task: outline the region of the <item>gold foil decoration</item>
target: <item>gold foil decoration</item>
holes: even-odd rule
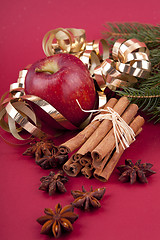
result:
[[[114,90],[118,87],[125,86],[131,86],[132,84],[137,82],[137,78],[147,78],[151,70],[151,64],[149,60],[149,51],[145,44],[146,43],[141,42],[136,39],[131,39],[127,40],[123,39],[118,39],[115,43],[112,49],[112,55],[113,59],[109,59],[109,47],[107,43],[104,39],[96,40],[91,41],[93,42],[87,42],[86,39],[85,30],[81,29],[69,28],[59,28],[49,31],[44,37],[42,43],[43,49],[46,56],[50,56],[56,54],[54,53],[63,52],[73,54],[78,57],[79,57],[82,62],[87,65],[92,77],[96,80],[102,92],[108,87]],[[102,56],[100,53],[100,44],[102,44]]]
[[[71,123],[61,114],[50,104],[46,101],[42,99],[39,97],[32,95],[24,95],[22,98],[23,100],[27,99],[26,100],[31,102],[35,104],[48,114],[57,122],[63,127],[67,129],[74,130],[78,128]]]
[[[43,39],[42,43],[42,47],[46,56],[51,56],[55,54],[60,52],[72,54],[79,58],[88,68],[92,77],[93,77],[95,67],[100,65],[103,60],[107,58],[109,58],[109,47],[107,43],[104,39],[96,40],[89,42],[86,41],[85,29],[65,28],[67,29],[61,28],[57,28],[46,33]],[[99,106],[101,107],[104,105],[104,101],[106,101],[106,97],[104,94],[100,94],[102,95],[99,95]],[[100,43],[102,46],[102,56],[100,53]]]
[[[47,32],[43,39],[42,44],[43,49],[46,56],[50,56],[60,52],[72,54],[79,58],[88,68],[93,79],[95,79],[100,89],[98,92],[99,98],[99,109],[106,103],[106,96],[104,93],[106,86],[114,90],[118,87],[125,86],[130,86],[137,81],[137,78],[147,78],[151,70],[151,64],[149,60],[149,51],[144,42],[141,42],[136,39],[130,39],[126,41],[125,39],[120,39],[116,41],[112,49],[112,59],[110,58],[109,47],[107,43],[104,39],[96,40],[89,42],[86,41],[85,29],[65,28],[59,28]],[[36,96],[26,95],[24,91],[25,81],[27,70],[23,70],[19,72],[19,77],[16,83],[11,84],[8,98],[6,98],[7,93],[2,96],[0,103],[0,126],[6,131],[11,132],[14,137],[21,140],[24,139],[18,134],[23,128],[32,135],[33,135],[39,138],[45,137],[45,133],[41,131],[37,121],[37,118],[32,108],[30,107],[29,102],[31,102],[35,104],[48,114],[64,128],[72,130],[77,128],[71,123],[46,101]],[[86,126],[90,120],[91,115],[81,124],[80,128]],[[100,45],[102,45],[102,55],[100,52]],[[6,122],[6,116],[8,120]]]
[[[63,52],[68,53],[72,53],[76,55],[80,55],[79,54],[83,49],[84,48],[86,35],[85,34],[85,30],[81,29],[69,28],[63,29],[65,28],[57,28],[57,29],[47,32],[43,39],[42,43],[42,47],[46,56],[50,56],[56,53]]]
[[[17,96],[17,98],[23,95],[24,95],[24,90],[25,78],[28,71],[29,70],[23,69],[25,70],[22,70],[19,72],[19,76],[17,82],[10,85],[10,91],[12,94],[12,96],[16,98]]]
[[[80,58],[84,64],[86,64],[88,67],[90,69],[93,62],[96,62],[96,66],[100,64],[100,61],[105,59],[109,57],[109,48],[107,43],[104,39],[96,40],[89,42],[86,41],[86,36],[85,31],[84,29],[66,28],[67,29],[61,28],[57,28],[46,33],[42,41],[42,47],[46,56],[51,56],[55,54],[60,52],[72,54]],[[100,53],[100,44],[102,44],[102,46],[103,52],[101,57]],[[94,52],[96,55],[91,56],[91,55]],[[91,60],[92,57],[94,60]]]
[[[40,127],[38,124],[37,118],[34,112],[34,111],[27,102],[31,102],[35,104],[48,114],[64,128],[67,129],[74,130],[78,128],[72,124],[51,105],[49,103],[42,99],[36,96],[30,95],[25,95],[21,96],[18,98],[13,95],[13,96],[8,98],[3,101],[2,102],[0,106],[0,124],[2,128],[6,131],[11,133],[14,137],[20,140],[27,140],[22,138],[19,134],[20,131],[24,129],[32,135],[39,138],[43,138],[47,135],[42,131],[41,132]],[[19,92],[22,93],[22,91]],[[6,120],[7,117],[7,122]]]
[[[32,135],[39,138],[42,138],[46,136],[46,134],[40,130],[40,126],[38,124],[37,118],[33,110],[28,103],[31,102],[38,106],[65,129],[74,130],[79,128],[75,126],[70,122],[51,105],[46,101],[36,96],[32,95],[26,95],[24,91],[25,78],[27,71],[23,70],[19,72],[19,77],[16,83],[11,84],[10,87],[9,97],[5,99],[5,98],[8,93],[6,93],[2,96],[0,104],[0,124],[2,128],[6,131],[11,133],[14,137],[20,140],[27,140],[22,138],[19,134],[20,131],[24,129]],[[90,120],[91,114],[85,121],[84,121],[80,127],[81,128],[86,126]],[[7,121],[4,120],[7,116]],[[32,121],[31,123],[30,118]]]
[[[14,137],[20,140],[26,140],[19,135],[19,132],[23,129],[24,129],[30,133],[30,134],[39,138],[43,138],[45,135],[37,126],[37,119],[34,112],[26,102],[21,102],[20,99],[16,98],[8,98],[6,101],[2,102],[0,112],[0,124],[2,128],[6,131],[11,133]],[[6,115],[7,117],[7,123],[5,120]]]
[[[137,78],[146,78],[149,76],[151,69],[151,64],[149,60],[149,51],[146,45],[136,39],[124,40],[125,39],[120,39],[115,42],[115,43],[112,50],[112,54],[113,60],[109,59],[105,59],[101,64],[94,69],[94,75],[97,82],[100,88],[104,88],[108,86],[110,88],[114,90],[118,87],[125,86],[131,86],[132,84],[137,82]]]

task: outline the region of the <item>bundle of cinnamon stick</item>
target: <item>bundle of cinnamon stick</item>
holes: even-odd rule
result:
[[[117,139],[118,143],[118,152],[116,146],[115,132],[114,131],[113,123],[110,119],[106,119],[93,121],[84,129],[80,132],[74,137],[59,146],[59,151],[64,154],[65,153],[71,153],[76,150],[78,151],[71,155],[70,159],[63,165],[63,170],[70,176],[77,176],[81,172],[85,177],[89,178],[92,176],[101,181],[107,181],[109,178],[119,160],[125,149],[120,138]],[[135,104],[130,104],[130,103],[127,97],[121,97],[119,100],[112,98],[107,102],[100,114],[107,114],[106,108],[112,108],[114,112],[118,113],[120,117],[128,124],[135,134],[135,136],[141,132],[144,122],[144,118],[140,116],[141,115],[136,116],[138,110],[138,106]],[[126,134],[124,131],[123,133],[124,137]],[[130,140],[130,145],[133,140]]]

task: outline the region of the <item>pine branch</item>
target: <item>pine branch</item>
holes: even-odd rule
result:
[[[150,88],[146,87],[138,89],[127,87],[129,88],[122,88],[122,90],[117,90],[118,95],[127,97],[130,99],[132,103],[136,103],[142,111],[148,111],[146,112],[150,115],[153,115],[150,120],[155,119],[155,122],[158,122],[160,119],[160,85],[152,88]]]
[[[150,114],[153,116],[150,118],[150,122],[152,120],[155,120],[155,124],[156,123],[160,122],[160,107],[155,108]]]
[[[107,25],[105,25],[106,31],[105,33],[104,31],[104,36],[113,43],[116,40],[121,37],[126,39],[135,38],[139,40],[140,41],[145,42],[150,49],[153,48],[160,46],[160,25],[155,26],[147,24],[133,23],[107,23]]]
[[[152,68],[152,73],[148,79],[139,79],[139,83],[138,81],[139,84],[137,88],[139,89],[144,88],[147,86],[148,88],[152,88],[158,86],[160,86],[160,69],[155,69],[155,72]]]
[[[156,68],[160,69],[160,46],[154,49],[150,49],[150,58],[152,66],[154,69],[155,71]]]
[[[150,51],[150,59],[152,67],[150,77],[147,79],[138,79],[138,83],[137,83],[131,88],[124,88],[120,91],[116,91],[119,95],[124,96],[128,96],[131,100],[133,102],[137,103],[140,108],[153,116],[150,118],[155,120],[155,122],[160,122],[160,25],[153,26],[149,24],[133,23],[107,23],[105,26],[106,30],[103,34],[105,39],[107,40],[110,45],[111,49],[116,40],[120,38],[128,39],[135,38],[145,43]]]

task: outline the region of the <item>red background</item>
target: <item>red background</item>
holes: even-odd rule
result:
[[[160,193],[159,189],[160,181],[160,161],[159,157],[160,137],[160,124],[154,125],[152,121],[151,123],[145,123],[143,131],[131,147],[125,151],[118,165],[124,163],[125,158],[131,158],[134,162],[140,158],[144,162],[150,162],[154,164],[153,168],[157,173],[149,178],[149,183],[144,185],[137,183],[131,186],[129,183],[123,184],[118,181],[118,172],[116,169],[107,183],[102,183],[94,179],[88,180],[81,176],[76,178],[70,178],[70,180],[66,185],[67,193],[50,197],[44,192],[38,190],[40,177],[48,175],[49,171],[42,170],[30,157],[21,156],[27,146],[21,146],[15,147],[7,144],[1,139],[0,170],[0,235],[2,240],[14,239],[33,240],[49,239],[49,237],[40,234],[40,226],[35,220],[42,215],[45,207],[53,208],[59,201],[63,206],[68,204],[73,200],[70,193],[71,189],[80,189],[83,184],[87,190],[92,184],[93,188],[106,186],[106,193],[104,197],[101,201],[102,207],[99,209],[89,213],[85,213],[79,210],[74,210],[79,214],[79,218],[74,224],[74,230],[70,235],[69,233],[59,239],[85,239],[102,239],[117,240],[128,239],[132,240],[139,239],[159,239],[160,231]],[[44,57],[41,45],[42,39],[46,32],[57,27],[68,27],[83,28],[86,30],[87,40],[100,38],[106,22],[132,22],[134,21],[143,23],[160,24],[160,17],[159,13],[160,5],[159,0],[147,1],[109,1],[103,0],[95,1],[91,0],[83,1],[74,1],[70,0],[66,1],[48,0],[43,1],[37,0],[6,0],[1,2],[0,13],[0,79],[1,83],[0,94],[1,95],[8,90],[11,83],[16,82],[19,70],[23,69],[26,65]],[[57,144],[64,141],[68,136],[56,140]]]

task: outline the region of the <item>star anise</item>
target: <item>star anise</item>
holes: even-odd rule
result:
[[[116,168],[120,171],[121,175],[119,178],[120,181],[123,182],[130,182],[132,184],[136,182],[136,180],[140,181],[142,183],[148,183],[147,177],[151,176],[151,175],[156,173],[155,171],[151,170],[151,168],[153,165],[149,163],[141,163],[141,160],[138,160],[134,165],[132,161],[133,160],[127,159],[125,161],[125,165],[122,165]]]
[[[30,143],[31,146],[22,154],[25,155],[34,156],[36,161],[37,159],[38,161],[38,159],[43,157],[44,156],[50,156],[51,154],[52,149],[55,148],[54,144],[52,140],[44,140],[39,141],[35,141]]]
[[[41,158],[39,158],[36,160],[35,161],[37,164],[38,165],[42,168],[45,169],[49,169],[53,168],[54,164],[55,157],[54,156],[51,151],[51,155],[46,155]]]
[[[84,187],[83,185],[82,187],[82,191],[77,190],[75,191],[71,191],[71,193],[75,200],[72,202],[73,206],[77,208],[81,208],[85,210],[89,210],[91,208],[97,208],[101,207],[101,205],[99,201],[97,200],[101,200],[105,192],[105,187],[96,189],[94,191],[92,187],[91,187],[90,191],[87,192]]]
[[[74,207],[71,205],[66,205],[66,206],[62,208],[61,204],[58,203],[55,208],[55,211],[49,208],[45,208],[44,212],[45,214],[45,215],[38,218],[37,221],[39,223],[42,225],[41,232],[43,234],[53,234],[55,238],[61,237],[60,236],[63,231],[72,231],[73,229],[72,223],[73,223],[77,220],[78,216],[74,211]]]
[[[51,152],[51,155],[46,155],[41,158],[37,159],[36,162],[41,168],[45,169],[58,168],[62,166],[68,159],[68,155],[67,154],[63,155],[55,151],[55,150],[54,148]]]
[[[40,179],[41,183],[40,188],[39,186],[39,190],[45,191],[50,193],[49,194],[50,196],[54,194],[57,191],[63,193],[67,191],[64,185],[68,180],[67,176],[64,176],[64,172],[63,171],[59,171],[56,175],[52,170],[48,176],[44,176]]]

